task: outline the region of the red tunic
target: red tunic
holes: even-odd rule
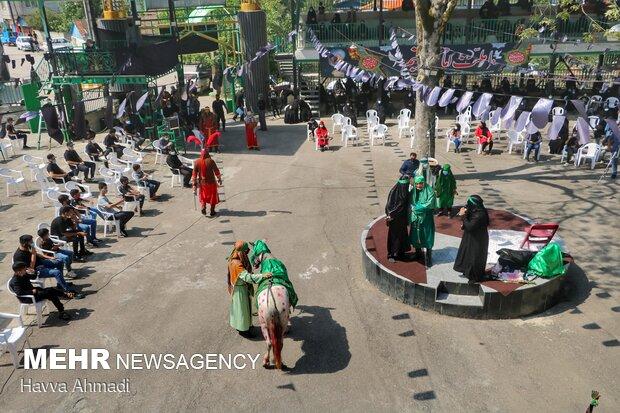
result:
[[[328,132],[327,128],[323,127],[320,127],[315,130],[315,134],[318,140],[318,143],[319,147],[323,147],[327,145],[328,143]]]
[[[199,197],[201,205],[204,207],[207,203],[213,206],[217,205],[219,202],[218,190],[217,185],[217,180],[220,176],[220,172],[214,160],[210,158],[198,159],[194,162],[194,167],[192,176],[192,180],[199,190]]]
[[[200,129],[204,137],[207,139],[218,129],[218,124],[217,119],[214,113],[210,112],[209,113],[203,112],[200,119]]]
[[[255,129],[257,125],[256,121],[246,122],[245,126],[246,140],[248,149],[255,148],[259,148]]]
[[[214,148],[216,149],[219,148],[219,139],[221,135],[221,132],[217,131],[208,136],[205,147],[210,150]]]

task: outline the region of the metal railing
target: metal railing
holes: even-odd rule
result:
[[[16,82],[10,81],[5,82],[0,82],[0,104],[5,105],[10,105],[21,104],[24,98],[22,89],[20,85],[16,85]]]
[[[51,59],[56,65],[58,71],[58,75],[86,75],[111,74],[117,71],[116,59],[112,53],[104,51],[82,51],[76,52],[56,52],[52,54]]]
[[[443,41],[444,44],[473,44],[495,42],[515,42],[519,40],[519,31],[532,25],[530,19],[516,16],[497,19],[475,19],[469,23],[463,19],[454,19],[448,23]],[[362,22],[355,23],[324,23],[305,25],[313,30],[321,42],[327,45],[344,45],[353,41],[366,45],[376,43],[380,29],[378,23]],[[579,39],[590,29],[590,20],[582,16],[563,21],[558,23],[556,32],[553,36],[560,38],[565,36],[569,39]],[[404,29],[411,33],[416,34],[413,20],[409,26]],[[386,42],[389,37],[389,27],[386,23],[384,27],[384,38]],[[411,43],[405,37],[400,39],[399,43],[406,44]],[[552,37],[552,33],[543,33],[544,38]],[[306,33],[306,43],[309,43],[308,38]]]

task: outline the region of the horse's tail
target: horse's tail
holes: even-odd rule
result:
[[[282,359],[281,354],[283,346],[283,328],[281,325],[279,316],[276,313],[275,316],[270,318],[267,324],[267,328],[270,341],[272,346],[274,357],[275,365],[277,369],[281,369],[282,365]]]
[[[275,297],[272,295],[270,287],[268,294],[267,301],[267,312],[266,321],[269,340],[273,349],[275,365],[277,369],[281,369],[282,365],[282,359],[281,354],[283,346],[283,337],[284,329],[281,323],[280,315],[276,304]]]

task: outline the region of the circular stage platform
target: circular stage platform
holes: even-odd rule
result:
[[[369,223],[363,232],[361,238],[364,271],[366,278],[380,290],[397,300],[422,309],[457,317],[486,319],[515,318],[546,310],[557,303],[561,294],[561,286],[567,274],[550,279],[536,278],[533,283],[527,284],[506,283],[501,281],[486,281],[479,284],[471,284],[457,272],[453,268],[461,237],[461,220],[457,217],[451,219],[445,216],[435,217],[436,233],[432,268],[426,269],[423,262],[411,261],[390,263],[387,258],[387,228],[384,215]],[[531,224],[524,219],[509,212],[498,210],[489,210],[490,219],[488,267],[498,261],[496,251],[502,248],[519,249],[525,234],[524,229]],[[562,240],[556,234],[554,241],[559,243],[565,252]],[[567,272],[572,265],[568,264]]]

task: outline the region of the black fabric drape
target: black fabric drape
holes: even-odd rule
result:
[[[73,125],[74,129],[75,137],[79,139],[85,139],[87,133],[85,113],[85,106],[83,101],[78,101],[74,103]]]
[[[168,72],[174,68],[179,62],[178,58],[179,50],[177,43],[173,40],[151,44],[145,44],[135,48],[130,48],[131,52],[120,69],[119,74],[124,75],[137,75],[158,76]]]
[[[44,121],[45,120],[47,132],[50,137],[60,144],[62,144],[64,140],[63,134],[60,128],[58,115],[54,106],[48,104],[42,107],[41,110]]]

